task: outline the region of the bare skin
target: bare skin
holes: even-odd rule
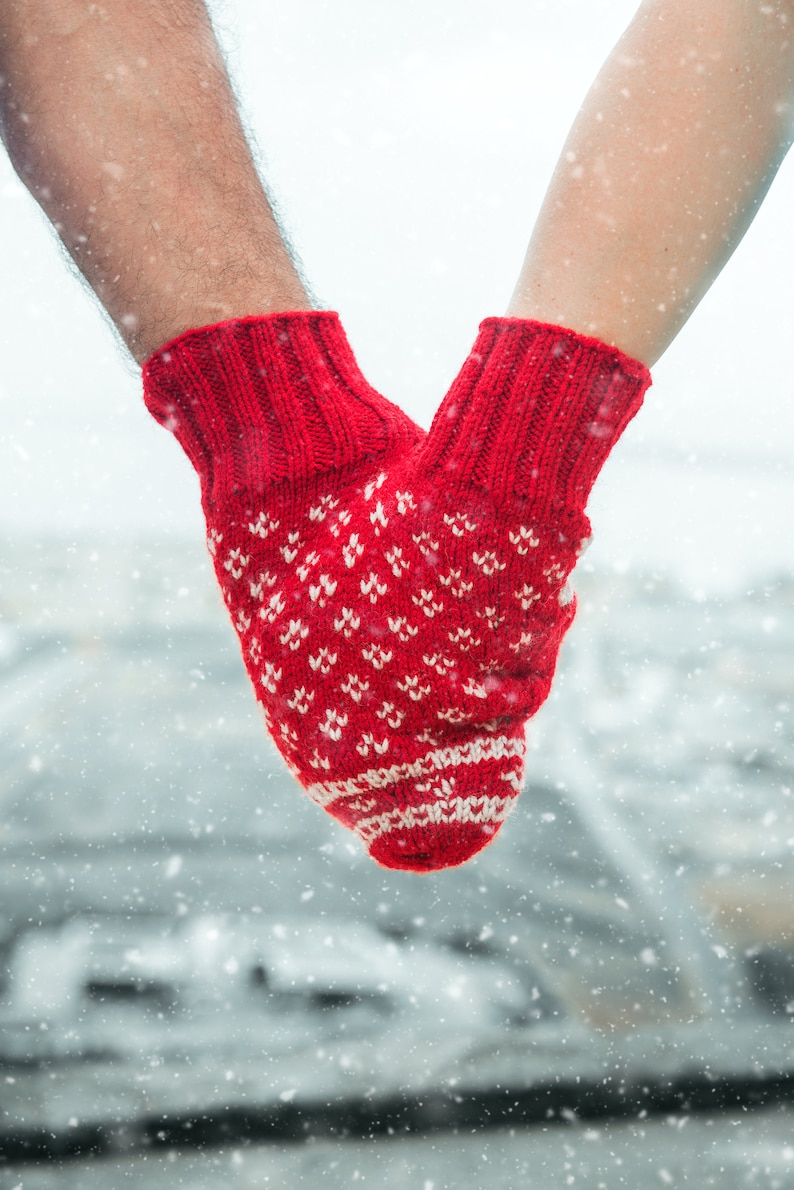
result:
[[[0,32],[0,129],[15,167],[44,209],[138,362],[179,332],[225,318],[312,306],[282,239],[247,146],[224,67],[202,0],[2,0]],[[791,142],[794,93],[794,0],[646,0],[598,77],[571,132],[536,226],[509,314],[564,325],[609,342],[651,365],[662,354],[722,268],[752,219]]]
[[[2,0],[0,30],[0,130],[16,169],[55,226],[65,244],[138,362],[183,330],[233,317],[313,307],[279,232],[245,139],[228,79],[203,3],[195,0]]]
[[[746,231],[792,141],[794,102],[794,3],[790,0],[646,0],[599,74],[569,135],[536,225],[508,313],[564,326],[607,342],[651,366],[663,353],[721,270]]]

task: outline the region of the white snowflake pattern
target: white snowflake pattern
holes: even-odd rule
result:
[[[295,687],[291,698],[287,700],[287,706],[296,711],[301,715],[308,713],[311,704],[315,698],[315,692],[308,690],[305,686]]]
[[[563,582],[566,577],[566,570],[560,563],[555,561],[542,571],[547,578],[548,582],[552,585]]]
[[[388,476],[385,472],[381,472],[374,480],[370,481],[365,485],[364,492],[364,500],[369,501],[374,493],[382,486]]]
[[[463,692],[468,695],[481,699],[485,699],[489,696],[487,689],[475,679],[471,676],[463,686]]]
[[[489,628],[495,632],[505,620],[507,616],[499,614],[497,608],[486,605],[483,612],[478,610],[476,613],[477,617],[484,620]]]
[[[362,655],[366,661],[370,662],[376,670],[380,670],[393,659],[393,652],[390,650],[385,650],[372,641],[370,645],[362,650]]]
[[[522,610],[526,611],[530,609],[534,603],[540,599],[540,593],[536,591],[532,585],[525,583],[520,590],[514,591],[514,596],[521,604]]]
[[[443,521],[450,529],[453,535],[459,537],[463,536],[467,532],[473,532],[478,528],[478,524],[470,520],[466,514],[461,513],[457,513],[452,515],[446,514],[443,517]]]
[[[373,605],[377,603],[378,598],[387,593],[388,587],[386,583],[380,581],[378,576],[371,570],[368,579],[362,579],[360,585],[360,589],[362,596],[368,596],[370,601]]]
[[[407,618],[399,616],[397,617],[387,617],[388,628],[399,637],[400,641],[405,642],[418,634],[419,628],[409,624]]]
[[[328,648],[322,647],[315,656],[309,656],[309,664],[312,670],[316,671],[319,670],[321,674],[327,675],[330,671],[333,665],[337,663],[338,653],[331,653]]]
[[[280,552],[287,564],[291,564],[297,557],[303,545],[298,531],[288,532],[286,544],[280,547]]]
[[[471,628],[460,626],[455,630],[448,632],[448,638],[452,644],[457,644],[460,649],[465,652],[472,648],[480,645],[481,639],[475,638]]]
[[[297,747],[299,739],[297,732],[290,728],[288,724],[282,722],[280,726],[280,731],[283,745],[293,750]]]
[[[280,520],[272,518],[262,511],[254,522],[249,522],[248,528],[250,533],[264,539],[277,530],[280,526]]]
[[[348,568],[352,568],[355,564],[357,560],[364,552],[364,546],[360,542],[358,533],[352,533],[348,542],[343,548],[343,556],[345,564]]]
[[[371,750],[376,755],[384,755],[388,749],[389,745],[389,741],[386,737],[381,742],[376,741],[372,733],[367,732],[362,735],[360,743],[356,745],[356,749],[362,757],[368,757]]]
[[[531,644],[533,637],[533,633],[528,631],[522,631],[518,641],[510,644],[510,649],[517,653],[517,654],[525,649]]]
[[[333,709],[327,709],[325,721],[319,724],[319,731],[324,734],[332,741],[337,742],[341,737],[344,729],[350,720],[346,713],[341,713]]]
[[[274,586],[276,581],[276,576],[267,571],[263,571],[256,580],[251,581],[249,587],[251,598],[262,602],[264,598],[265,589]]]
[[[407,694],[412,701],[421,701],[425,696],[431,692],[431,685],[422,685],[420,676],[405,674],[403,680],[396,683],[398,689]]]
[[[403,558],[403,551],[401,547],[396,546],[385,552],[385,557],[387,562],[391,567],[393,575],[397,578],[401,578],[404,573],[408,571],[410,567],[410,563]]]
[[[230,551],[223,563],[224,567],[236,581],[240,578],[251,559],[251,555],[244,555],[241,549],[237,548]]]
[[[325,520],[329,512],[333,511],[338,505],[340,501],[333,499],[332,495],[324,495],[320,499],[318,504],[310,508],[308,514],[309,520],[313,522],[321,522]]]
[[[439,719],[454,725],[469,721],[472,714],[456,707],[436,712]]]
[[[530,548],[536,548],[539,544],[539,538],[536,536],[534,528],[522,525],[515,531],[509,531],[509,540],[516,548],[518,554],[523,556],[527,554]]]
[[[260,617],[268,623],[273,624],[285,609],[286,603],[281,592],[275,592],[270,598],[267,607],[260,609]]]
[[[437,557],[440,544],[439,540],[435,540],[429,532],[424,531],[419,534],[412,535],[412,539],[427,560],[433,562]]]
[[[274,664],[270,662],[266,662],[264,671],[261,675],[261,683],[268,692],[272,694],[276,693],[277,685],[281,679],[283,670],[280,668],[276,668]]]
[[[439,575],[439,580],[441,584],[449,588],[453,596],[460,599],[466,598],[473,590],[474,584],[470,581],[468,582],[462,579],[462,571],[453,569],[445,576]]]
[[[305,582],[311,570],[317,563],[320,559],[320,555],[313,550],[307,555],[302,563],[297,569],[297,574],[301,582]]]
[[[377,716],[386,722],[388,726],[394,730],[398,730],[405,718],[405,712],[397,708],[392,702],[384,701],[380,710],[376,712]]]
[[[364,695],[370,688],[370,684],[368,680],[363,680],[357,675],[349,673],[345,682],[341,684],[340,689],[351,697],[356,704],[360,703]]]
[[[358,630],[360,626],[360,618],[353,609],[342,607],[340,617],[335,619],[333,625],[335,631],[342,632],[346,639],[350,639],[354,631]]]
[[[346,804],[347,808],[361,815],[368,815],[377,805],[377,798],[367,798],[359,796],[348,800]]]
[[[382,528],[386,528],[389,522],[389,518],[386,515],[382,502],[378,500],[375,508],[370,514],[370,521],[374,528],[375,535],[378,536]]]
[[[415,511],[417,507],[412,494],[410,491],[402,492],[396,491],[395,496],[397,503],[397,509],[399,514],[404,516],[410,511]]]
[[[279,636],[279,640],[282,645],[288,645],[289,648],[294,651],[300,648],[302,641],[308,636],[309,632],[308,626],[303,624],[301,620],[290,620],[287,630]]]
[[[427,617],[432,618],[437,614],[443,611],[444,607],[443,602],[435,602],[435,592],[421,588],[419,596],[412,596],[412,602],[423,611]]]
[[[506,563],[500,561],[498,557],[494,551],[486,551],[480,555],[477,551],[473,551],[472,559],[477,566],[481,569],[484,575],[489,576],[505,569]]]
[[[348,525],[352,518],[352,513],[348,510],[341,510],[337,515],[334,523],[330,526],[330,530],[333,535],[338,537],[342,529]]]
[[[441,654],[424,654],[422,659],[425,665],[435,670],[439,676],[446,676],[448,672],[455,668],[455,661],[446,657]]]
[[[509,771],[504,771],[499,774],[500,778],[511,786],[516,793],[520,793],[522,788],[522,782],[519,773],[513,770],[507,770]]]
[[[309,590],[309,595],[312,602],[316,602],[320,608],[324,608],[327,604],[328,600],[336,591],[338,584],[336,580],[332,580],[328,575],[321,574],[316,585],[310,585]]]
[[[435,783],[431,781],[417,783],[416,788],[417,792],[428,795],[435,801],[445,801],[454,795],[455,780],[454,776],[449,778],[443,778],[439,781]]]

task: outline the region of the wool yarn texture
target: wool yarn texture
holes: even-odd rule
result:
[[[188,332],[158,351],[144,366],[144,399],[155,418],[174,433],[198,473],[214,568],[269,730],[292,773],[315,802],[360,838],[374,860],[386,867],[425,872],[461,864],[493,839],[522,790],[526,724],[549,694],[560,644],[576,610],[568,578],[591,533],[585,507],[593,482],[651,382],[646,367],[612,348],[563,328],[517,319],[488,318],[427,433],[365,382],[335,313],[297,312],[242,319]]]

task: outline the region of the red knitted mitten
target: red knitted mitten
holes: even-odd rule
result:
[[[335,314],[298,313],[237,321],[186,334],[153,356],[144,369],[145,397],[151,413],[177,435],[200,476],[215,568],[242,644],[244,658],[276,744],[311,797],[363,840],[373,858],[385,866],[424,872],[459,864],[480,850],[496,833],[521,788],[525,724],[548,695],[560,643],[575,608],[566,580],[590,531],[583,506],[612,445],[639,407],[650,377],[644,367],[619,352],[565,330],[520,320],[488,319],[427,434],[368,386],[358,370]]]

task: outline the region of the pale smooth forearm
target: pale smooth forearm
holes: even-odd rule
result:
[[[794,98],[794,4],[789,0],[647,0],[603,67],[571,131],[535,228],[509,313],[564,325],[601,339],[650,365],[662,354],[725,264],[752,220],[792,140],[792,102]]]

